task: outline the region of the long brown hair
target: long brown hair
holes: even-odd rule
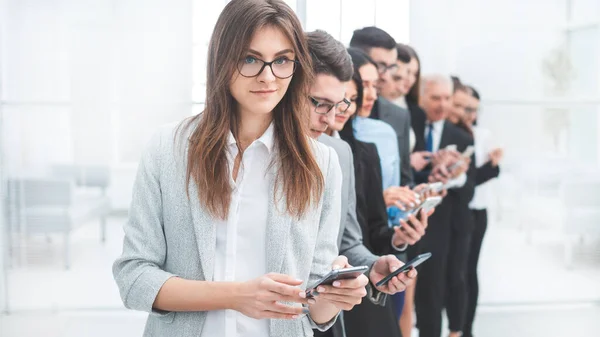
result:
[[[419,104],[421,85],[421,63],[417,53],[416,53],[415,49],[408,45],[404,44],[398,44],[396,48],[401,48],[417,61],[418,65],[418,69],[416,75],[416,80],[412,88],[410,88],[409,92],[406,96],[406,102],[417,105]]]
[[[227,4],[219,17],[210,40],[207,64],[207,83],[205,109],[202,113],[189,120],[184,129],[197,125],[191,134],[187,157],[188,161],[186,181],[188,186],[192,178],[197,185],[200,203],[214,216],[225,219],[229,211],[232,188],[229,182],[230,171],[227,158],[227,142],[229,131],[238,140],[239,117],[237,111],[237,103],[231,94],[229,88],[230,81],[236,73],[239,60],[243,58],[255,32],[266,26],[278,27],[292,43],[298,64],[287,91],[273,111],[273,118],[277,159],[272,163],[277,169],[274,198],[286,197],[287,213],[300,218],[311,205],[319,200],[324,188],[324,178],[313,154],[308,139],[309,114],[308,103],[309,87],[314,77],[310,56],[301,24],[292,10],[282,0],[232,0]]]

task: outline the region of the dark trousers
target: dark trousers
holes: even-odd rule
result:
[[[420,337],[441,337],[442,311],[446,304],[450,325],[450,331],[462,331],[466,312],[466,273],[471,229],[470,226],[458,226],[452,223],[452,210],[441,210],[435,212],[430,219],[427,233],[422,240],[419,251],[424,252],[432,252],[432,257],[420,267],[415,296],[415,303],[417,315],[417,325]]]
[[[470,253],[469,252],[467,271],[467,309],[463,331],[463,337],[472,337],[472,328],[476,312],[479,291],[478,276],[477,274],[478,264],[482,243],[487,227],[487,210],[473,210],[474,228],[472,235]]]

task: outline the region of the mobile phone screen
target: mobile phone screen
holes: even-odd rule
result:
[[[383,279],[376,284],[377,287],[384,285],[389,282],[392,278],[400,274],[400,273],[409,271],[411,268],[415,268],[430,258],[433,255],[430,253],[423,253],[418,256],[404,265],[404,266],[395,271],[391,273]]]
[[[352,279],[357,277],[365,272],[370,268],[367,266],[359,266],[357,267],[353,267],[334,270],[330,271],[329,273],[319,280],[312,285],[307,288],[306,293],[307,297],[312,297],[312,293],[318,286],[323,285],[331,285],[334,281],[338,280],[347,279]]]

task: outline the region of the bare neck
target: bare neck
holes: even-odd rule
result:
[[[241,119],[237,135],[240,149],[243,151],[251,144],[256,140],[262,136],[269,126],[272,120],[272,114],[256,115],[258,114],[241,113],[240,115]]]

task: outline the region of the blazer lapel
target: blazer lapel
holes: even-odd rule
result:
[[[282,271],[282,266],[291,225],[293,221],[291,216],[286,211],[286,207],[285,198],[277,198],[276,202],[271,201],[268,208],[266,241],[267,243],[266,251],[267,261],[267,272],[274,272],[278,273]],[[270,188],[273,192],[275,177],[271,170]],[[280,187],[278,187],[277,196],[283,195]]]
[[[201,206],[198,196],[198,188],[194,180],[190,179],[188,190],[189,197],[188,199],[190,211],[193,222],[194,232],[196,240],[202,273],[202,276],[205,281],[213,281],[215,257],[216,241],[216,225],[220,220],[216,219]],[[189,148],[189,144],[192,130],[198,125],[196,123],[187,136],[188,140],[185,145],[184,150],[181,154],[186,159]],[[187,158],[184,162],[184,169],[187,165]]]
[[[198,249],[204,280],[209,281],[213,280],[214,265],[216,242],[216,223],[219,221],[213,217],[205,210],[201,207],[198,195],[198,191],[196,183],[191,179],[189,186],[189,197],[190,207]]]
[[[444,120],[444,125],[440,141],[439,149],[442,149],[451,144],[451,138],[450,131],[448,125],[450,122],[446,120],[445,122]]]
[[[387,121],[389,119],[390,115],[390,109],[387,108],[386,103],[383,98],[382,99],[381,97],[377,99],[377,103],[378,115],[379,119],[383,121]]]
[[[412,125],[416,140],[414,151],[425,151],[426,147],[425,140],[425,123],[420,119],[416,119],[418,120],[413,121],[413,125]]]

